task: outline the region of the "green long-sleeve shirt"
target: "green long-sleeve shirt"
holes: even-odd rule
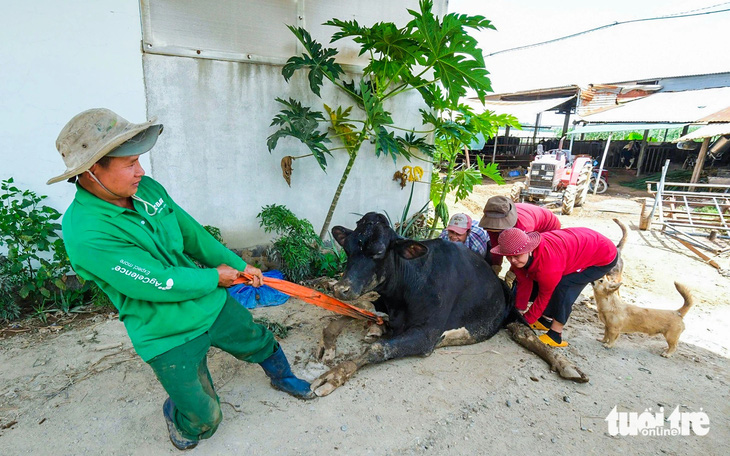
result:
[[[134,200],[134,210],[126,209],[107,202],[93,195],[78,184],[75,198],[63,218],[63,236],[71,263],[78,275],[87,280],[93,280],[109,297],[117,309],[136,351],[143,360],[147,361],[204,333],[210,328],[220,312],[226,299],[226,290],[218,285],[217,266],[223,263],[242,271],[247,264],[217,241],[196,221],[175,203],[162,186],[151,178],[143,177],[135,195],[157,208],[155,215],[149,215],[143,203]],[[199,268],[185,254],[190,255],[208,268]]]

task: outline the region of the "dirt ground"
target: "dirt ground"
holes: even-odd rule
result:
[[[697,303],[685,318],[686,326],[677,353],[669,360],[659,356],[666,344],[661,336],[623,335],[611,351],[596,340],[602,333],[589,286],[578,300],[563,336],[572,344],[564,351],[590,378],[590,383],[576,384],[561,380],[544,362],[512,341],[505,331],[478,345],[438,349],[430,357],[403,359],[365,368],[332,395],[303,403],[271,388],[258,365],[246,365],[215,349],[209,355],[209,364],[222,404],[224,420],[216,434],[188,454],[304,455],[319,454],[368,455],[437,454],[628,454],[713,455],[730,454],[730,319],[729,280],[660,231],[638,231],[640,193],[612,183],[608,194],[591,197],[585,207],[568,216],[558,215],[564,226],[589,226],[618,241],[621,230],[610,220],[617,216],[629,227],[622,292],[624,300],[647,307],[676,309],[683,303],[672,282],[679,279],[692,288]],[[158,455],[179,453],[170,445],[160,407],[166,396],[149,367],[135,355],[121,323],[112,315],[97,315],[80,323],[38,331],[30,331],[0,340],[0,455],[46,455]],[[291,327],[288,337],[281,342],[297,374],[311,381],[328,368],[312,357],[322,330],[333,314],[293,299],[283,306],[253,310],[255,317],[266,317]],[[667,417],[678,405],[681,412],[705,412],[710,420],[708,435],[610,437],[605,419],[615,405],[618,411],[639,413],[664,407]],[[510,186],[479,185],[469,200],[452,205],[452,211],[466,211],[477,217],[489,196],[508,193]],[[339,360],[359,351],[364,325],[353,319],[341,337]]]

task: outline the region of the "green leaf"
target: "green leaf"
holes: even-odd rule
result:
[[[452,184],[456,189],[455,200],[457,202],[468,197],[468,196],[473,190],[474,185],[481,183],[481,173],[477,170],[473,168],[466,168],[454,172]]]
[[[420,12],[408,10],[413,17],[408,26],[413,32],[413,38],[417,40],[421,48],[417,62],[424,67],[433,68],[435,77],[444,87],[447,99],[454,103],[470,89],[474,90],[481,99],[492,90],[487,71],[484,67],[484,60],[476,39],[469,35],[467,29],[480,30],[494,28],[489,21],[480,16],[457,15],[453,13],[445,15],[441,23],[432,12],[432,0],[420,0]]]
[[[24,299],[28,297],[29,294],[33,287],[34,286],[30,283],[26,283],[19,291],[19,293],[20,297]]]
[[[477,156],[477,160],[478,168],[481,174],[491,179],[500,185],[504,185],[505,181],[498,169],[498,163],[490,163],[485,165],[481,157],[482,156]]]
[[[308,78],[312,92],[319,96],[324,77],[334,82],[338,79],[339,75],[344,75],[344,71],[340,65],[335,62],[335,57],[338,53],[336,49],[332,48],[323,48],[321,44],[312,39],[310,34],[304,28],[291,26],[287,26],[302,44],[306,52],[300,56],[294,56],[288,59],[282,70],[282,74],[287,82],[298,69],[309,69]]]
[[[276,100],[287,108],[279,112],[271,122],[271,126],[280,126],[280,129],[267,138],[267,144],[269,152],[273,151],[282,137],[292,137],[297,139],[309,148],[322,169],[325,170],[327,165],[325,154],[331,154],[325,143],[330,143],[326,133],[318,130],[319,122],[326,120],[320,111],[314,111],[291,98],[287,101],[277,97]]]
[[[434,151],[434,147],[432,144],[428,144],[425,137],[417,137],[414,132],[408,132],[402,137],[397,137],[397,141],[401,150],[403,150],[402,154],[409,157],[411,149],[416,149],[425,155],[432,156]]]

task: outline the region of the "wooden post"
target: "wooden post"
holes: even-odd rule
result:
[[[704,138],[699,154],[697,161],[694,168],[690,183],[698,183],[700,175],[703,168],[709,144],[711,138]],[[695,187],[689,187],[689,191],[693,191]]]
[[[610,133],[602,156],[596,181],[593,192],[594,196],[596,195],[603,169],[605,161],[610,145],[612,137],[612,133]]]
[[[540,123],[541,116],[542,112],[538,113],[537,112],[532,142],[533,148],[533,152],[536,145],[536,139],[538,130]]]
[[[567,130],[569,125],[570,113],[570,108],[568,108],[567,113],[566,111],[564,121],[562,135],[563,136],[567,135]]]
[[[498,142],[499,135],[497,129],[497,133],[494,138],[494,143],[492,159],[491,163],[494,164],[496,159],[496,155]]]
[[[648,134],[649,134],[649,130],[644,130],[644,133],[641,145],[641,147],[638,159],[636,177],[638,177],[641,175],[642,167],[646,151]]]
[[[464,151],[466,162],[466,167],[469,168],[470,166],[470,150],[468,146],[464,146]]]

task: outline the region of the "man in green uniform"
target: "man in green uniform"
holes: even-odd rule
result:
[[[138,158],[153,147],[163,127],[153,121],[134,125],[108,109],[93,109],[77,114],[60,132],[56,145],[68,169],[62,174],[49,180],[48,184],[65,180],[76,183],[76,196],[63,218],[63,236],[71,263],[78,275],[87,280],[93,280],[110,298],[117,309],[137,353],[150,365],[169,396],[162,406],[172,443],[180,450],[194,448],[199,440],[211,437],[222,419],[220,405],[206,363],[206,354],[212,345],[244,361],[260,364],[274,387],[302,399],[314,398],[309,383],[294,376],[283,352],[269,330],[253,322],[250,312],[232,299],[225,290],[244,272],[253,275],[253,286],[259,286],[264,278],[259,269],[247,264],[215,239],[196,221],[176,204],[160,184],[145,175]],[[206,266],[199,268],[190,257]]]

